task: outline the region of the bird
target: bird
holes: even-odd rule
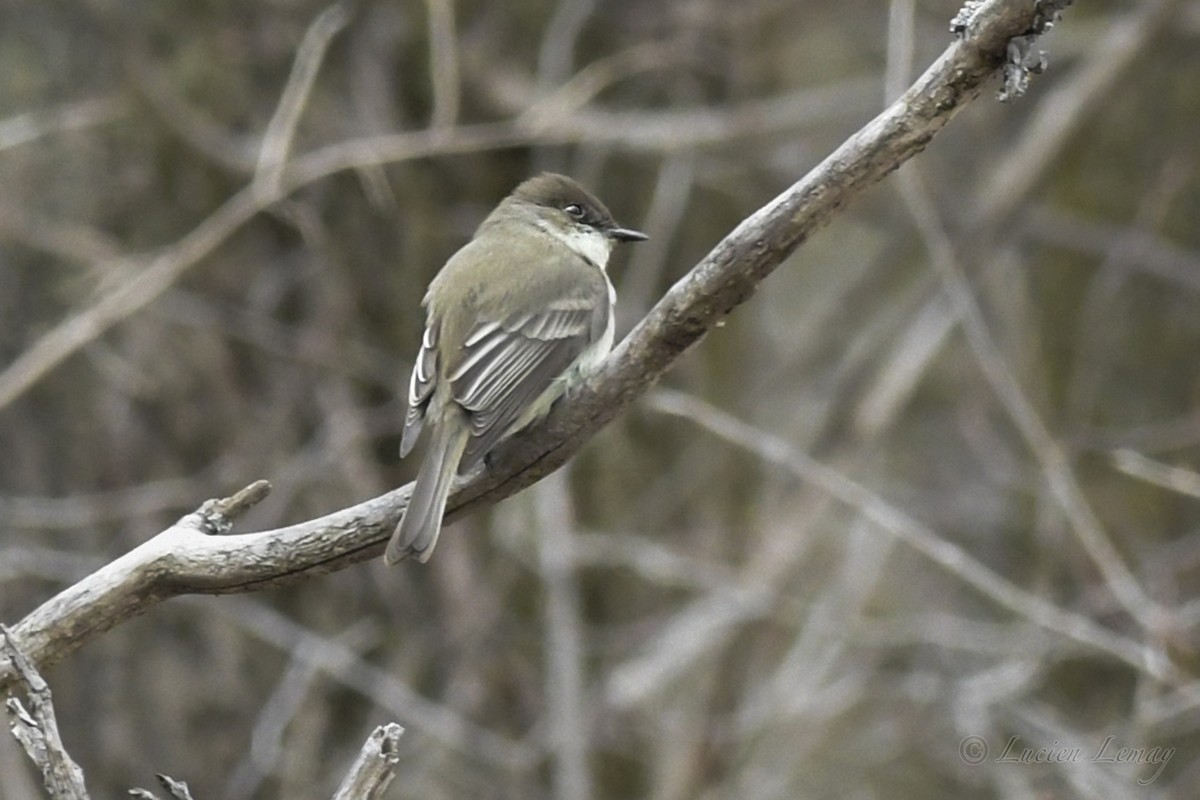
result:
[[[616,243],[644,241],[648,235],[617,224],[605,205],[572,178],[556,173],[541,173],[520,183],[481,223],[471,239],[444,264],[424,295],[425,327],[411,374],[400,451],[401,458],[408,457],[424,428],[430,428],[429,445],[421,462],[409,502],[383,556],[389,566],[411,557],[424,564],[430,557],[438,539],[449,492],[456,474],[469,474],[503,440],[546,415],[555,401],[604,361],[613,344],[615,291],[605,269]]]

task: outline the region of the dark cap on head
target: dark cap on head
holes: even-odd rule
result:
[[[556,173],[546,172],[525,180],[509,195],[513,200],[547,208],[552,208],[569,213],[578,223],[593,227],[616,239],[624,241],[639,241],[648,238],[645,234],[618,226],[605,204],[569,177]]]

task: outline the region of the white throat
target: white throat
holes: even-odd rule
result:
[[[539,222],[539,227],[545,232],[561,242],[574,252],[598,266],[601,270],[605,270],[614,245],[613,240],[599,231],[574,227],[567,230],[563,230],[552,225]]]

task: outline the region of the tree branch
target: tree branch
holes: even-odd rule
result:
[[[394,768],[398,759],[397,752],[399,738],[405,729],[394,722],[376,728],[364,744],[351,768],[334,796],[332,800],[373,800],[382,796],[395,777]]]
[[[984,83],[1005,61],[1010,39],[1039,30],[1041,3],[1030,0],[988,0],[973,9],[956,42],[896,101],[793,186],[741,223],[665,295],[582,388],[557,406],[543,423],[503,445],[494,455],[489,472],[460,480],[448,505],[448,521],[512,495],[558,468],[601,428],[635,400],[727,314],[751,297],[759,284],[815,231],[827,223],[848,203],[922,149],[960,109],[979,94]],[[289,584],[372,558],[381,551],[409,498],[408,486],[324,517],[273,531],[223,536],[209,535],[224,527],[211,503],[45,603],[16,625],[15,636],[30,660],[41,667],[51,666],[88,640],[173,595],[244,592]],[[284,178],[283,192],[329,165],[307,164]],[[11,665],[0,662],[0,687],[12,679]]]
[[[5,703],[12,733],[41,772],[46,790],[53,800],[89,800],[81,769],[68,754],[59,734],[50,690],[45,681],[20,650],[7,627],[0,625],[0,650],[15,668],[16,682],[23,690],[29,704],[28,711],[17,696],[10,696]]]

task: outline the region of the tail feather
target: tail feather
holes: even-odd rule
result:
[[[468,429],[455,420],[440,420],[433,426],[433,436],[430,448],[422,462],[408,506],[387,547],[385,554],[385,563],[392,565],[408,557],[414,557],[423,564],[431,556],[440,531],[448,494],[468,439]]]

